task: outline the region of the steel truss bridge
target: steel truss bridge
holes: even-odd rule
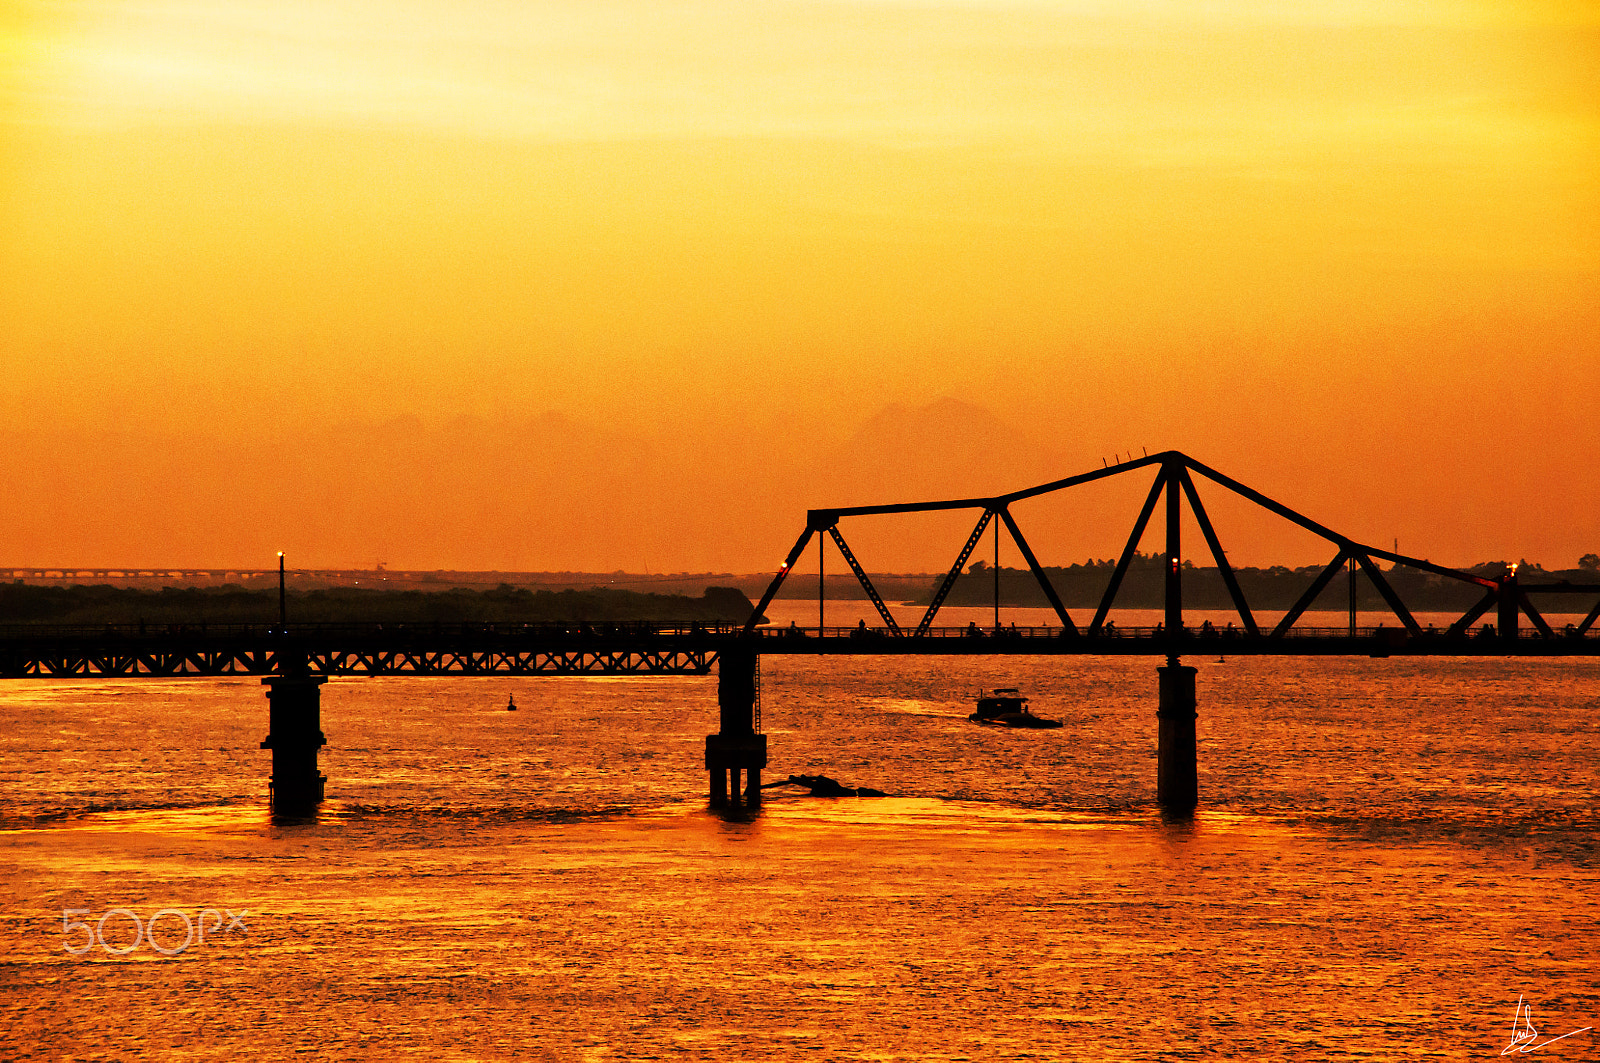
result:
[[[757,654],[997,655],[1226,653],[1236,655],[1600,656],[1600,584],[1529,584],[1512,571],[1493,579],[1357,542],[1178,452],[1167,452],[995,497],[810,510],[804,528],[744,627],[640,624],[225,624],[62,626],[0,625],[0,678],[274,676],[707,675],[727,647],[741,645]],[[1155,475],[1097,607],[1088,619],[1073,618],[1050,581],[1010,508],[1020,501],[1151,468]],[[1244,595],[1196,487],[1198,476],[1324,539],[1333,556],[1284,615],[1267,627]],[[898,622],[846,541],[839,524],[847,518],[954,510],[975,511],[977,520],[915,627]],[[988,530],[997,551],[1003,526],[1059,621],[1056,625],[987,631],[934,624],[943,604]],[[818,545],[818,596],[823,596],[824,545],[832,542],[882,620],[875,626],[773,629],[757,623],[813,539]],[[1199,632],[1184,625],[1181,517],[1187,504],[1239,618],[1237,630]],[[1108,621],[1131,562],[1158,507],[1165,511],[1164,620],[1158,628],[1119,628]],[[1377,563],[1381,561],[1477,588],[1479,599],[1442,631],[1425,630]],[[1395,626],[1342,627],[1312,629],[1297,622],[1342,571],[1364,574],[1385,602]],[[1585,613],[1581,622],[1556,629],[1544,617],[1555,601],[1569,614]],[[999,600],[999,564],[993,570]]]
[[[1593,584],[1532,584],[1519,582],[1514,569],[1496,580],[1357,542],[1174,450],[994,497],[811,510],[805,526],[744,630],[749,635],[814,536],[818,541],[818,595],[822,596],[825,536],[832,541],[883,621],[878,633],[888,637],[870,652],[885,652],[900,639],[908,645],[928,646],[938,612],[991,524],[997,553],[1003,524],[1058,619],[1062,652],[1119,652],[1108,641],[1108,616],[1157,506],[1164,501],[1164,619],[1160,629],[1144,633],[1145,653],[1152,639],[1164,653],[1177,654],[1194,645],[1195,634],[1184,627],[1181,519],[1185,502],[1199,528],[1242,625],[1235,653],[1372,653],[1373,645],[1352,622],[1342,631],[1297,629],[1296,624],[1340,572],[1349,569],[1353,595],[1355,572],[1365,574],[1401,627],[1370,632],[1390,652],[1433,654],[1594,654],[1596,642],[1590,636],[1600,615],[1600,580]],[[1017,502],[1154,467],[1156,474],[1092,619],[1082,626],[1067,611],[1010,509]],[[1268,629],[1261,626],[1239,583],[1196,488],[1196,475],[1322,538],[1334,555],[1281,619]],[[908,631],[897,622],[838,528],[843,518],[954,510],[978,511],[978,520],[916,627]],[[1378,564],[1379,560],[1478,588],[1480,598],[1441,634],[1426,632]],[[1582,622],[1556,632],[1535,604],[1535,597],[1556,596],[1589,607]],[[1472,626],[1492,610],[1496,623],[1468,639]],[[1524,638],[1519,623],[1524,617],[1532,626],[1532,638]],[[999,563],[993,568],[997,609],[999,600]]]
[[[333,676],[643,675],[704,676],[716,665],[720,730],[706,737],[705,760],[712,807],[759,804],[761,771],[767,766],[767,736],[760,732],[760,656],[775,654],[991,655],[998,654],[1133,654],[1166,656],[1159,673],[1157,801],[1170,811],[1192,810],[1196,802],[1195,668],[1178,663],[1184,653],[1305,655],[1600,656],[1600,585],[1522,584],[1513,569],[1495,580],[1356,542],[1177,452],[1167,452],[997,497],[815,510],[748,621],[741,627],[670,627],[642,624],[288,624],[283,611],[277,624],[0,628],[0,678],[83,679],[260,676],[268,689],[269,732],[261,747],[272,750],[271,804],[278,815],[312,815],[326,793],[317,753],[327,740],[321,728],[320,685]],[[1066,609],[1009,508],[1020,501],[1152,467],[1154,479],[1092,618],[1081,624]],[[1199,476],[1324,539],[1333,557],[1276,624],[1263,626],[1239,585],[1195,486]],[[915,628],[898,624],[838,527],[844,518],[953,510],[977,511],[977,521]],[[995,567],[996,626],[991,632],[934,626],[940,609],[991,524],[997,559],[1002,525],[1017,547],[1059,623],[1047,627],[999,628],[999,563]],[[819,602],[823,591],[825,542],[832,541],[883,621],[872,626],[773,629],[759,622],[813,537],[818,541]],[[1184,621],[1181,527],[1186,502],[1239,616],[1240,628],[1191,630]],[[1152,516],[1164,501],[1164,620],[1158,627],[1118,630],[1108,618]],[[1357,629],[1354,609],[1345,629],[1310,629],[1296,624],[1336,576],[1344,570],[1365,573],[1399,626]],[[1479,598],[1443,631],[1425,630],[1376,562],[1382,560],[1476,588]],[[1582,621],[1555,631],[1535,602],[1555,598],[1587,608]],[[1492,610],[1494,622],[1473,627]]]

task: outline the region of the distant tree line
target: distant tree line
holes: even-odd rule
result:
[[[1419,611],[1465,611],[1484,596],[1480,587],[1407,567],[1383,568],[1383,576],[1409,608]],[[1289,610],[1326,566],[1238,568],[1233,572],[1251,610]],[[1043,569],[1065,606],[1076,609],[1092,609],[1100,603],[1115,567],[1114,560],[1089,560],[1081,564]],[[1165,560],[1162,554],[1138,554],[1131,560],[1115,600],[1118,608],[1159,609],[1165,602]],[[1232,609],[1233,603],[1218,569],[1182,563],[1182,598],[1187,609]],[[946,599],[946,605],[978,606],[992,604],[995,594],[995,572],[988,564],[980,560],[959,576]],[[1030,570],[1002,567],[998,573],[1001,605],[1047,607],[1048,602]],[[1581,559],[1579,569],[1550,572],[1535,563],[1519,561],[1518,576],[1525,584],[1570,582],[1599,584],[1600,557],[1590,554]],[[1349,578],[1343,571],[1334,577],[1311,606],[1317,610],[1343,610],[1349,603]],[[1358,609],[1387,608],[1381,595],[1364,572],[1356,572],[1356,590]],[[1506,562],[1489,562],[1463,570],[1492,580],[1508,571]],[[916,601],[927,605],[939,584],[936,579]]]
[[[504,585],[484,590],[458,589],[436,592],[338,588],[289,593],[286,599],[290,623],[369,622],[399,623],[450,622],[649,621],[667,623],[743,624],[754,606],[742,591],[727,587],[708,587],[700,598],[609,589],[538,591]],[[45,586],[18,583],[0,584],[0,624],[211,623],[275,623],[280,613],[277,591],[250,590],[234,585],[217,588],[167,588],[148,590],[97,585]]]

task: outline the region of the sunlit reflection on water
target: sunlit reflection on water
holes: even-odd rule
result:
[[[1153,804],[1152,661],[770,661],[763,670],[764,716],[773,742],[767,781],[820,772],[892,794],[883,798],[812,798],[777,786],[743,821],[708,814],[699,749],[715,716],[715,680],[388,680],[330,683],[323,698],[330,800],[313,820],[276,823],[264,808],[266,714],[259,683],[0,685],[0,1019],[8,1055],[114,1059],[333,1058],[1075,1059],[1488,1057],[1503,1048],[1519,992],[1552,1034],[1600,1020],[1600,889],[1597,889],[1593,667],[1547,662],[1269,662],[1201,666],[1201,809],[1166,819]],[[92,922],[120,907],[143,921],[162,911],[229,911],[244,925],[169,955],[66,953],[63,911]],[[978,686],[1023,685],[1041,712],[1074,722],[1043,734],[994,733],[963,719]],[[105,924],[115,948],[133,941],[133,923],[123,914]],[[1547,1051],[1586,1059],[1595,1044],[1575,1038]],[[163,942],[181,938],[182,918],[162,916]]]

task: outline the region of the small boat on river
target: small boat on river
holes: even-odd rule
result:
[[[1017,688],[998,688],[986,693],[980,692],[976,711],[969,715],[969,720],[978,724],[1026,729],[1047,729],[1062,727],[1062,722],[1033,715],[1027,705],[1029,699],[1021,694]]]

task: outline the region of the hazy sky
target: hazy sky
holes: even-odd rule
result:
[[[0,495],[0,563],[266,564],[280,547],[311,564],[548,568],[765,569],[782,556],[810,505],[889,500],[881,492],[1000,490],[1082,470],[1119,450],[1180,448],[1350,533],[1455,563],[1521,555],[1564,566],[1600,545],[1600,11],[1593,2],[833,2],[183,2],[23,3],[0,7],[0,348],[9,467]],[[961,543],[926,548],[919,534],[884,539],[868,567],[940,568]],[[1244,562],[1328,559],[1265,529],[1234,549]],[[1115,551],[1077,540],[1058,513],[1060,561]],[[914,412],[946,396],[982,409],[944,416]]]

